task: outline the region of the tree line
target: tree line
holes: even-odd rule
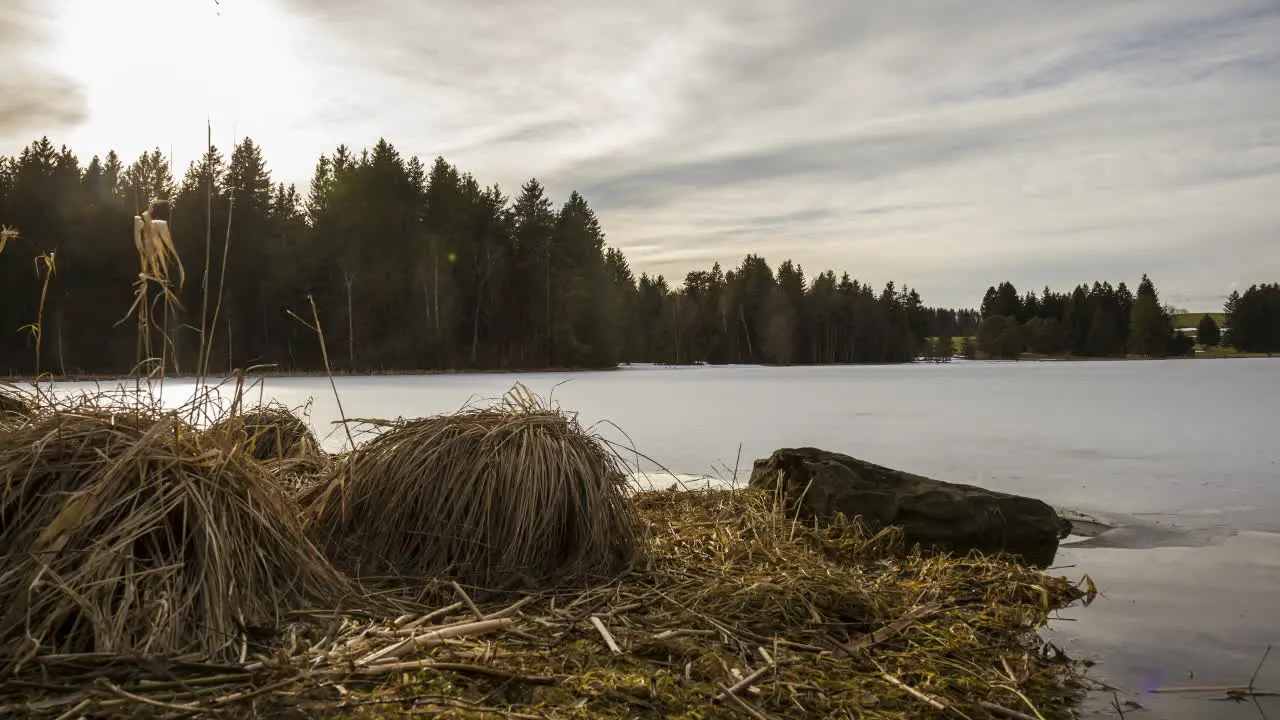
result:
[[[323,330],[329,366],[336,371],[609,367],[621,362],[800,363],[906,362],[931,349],[929,338],[972,335],[978,328],[978,312],[927,307],[916,290],[890,282],[881,288],[829,270],[809,276],[789,259],[774,266],[750,253],[735,267],[690,271],[678,285],[659,275],[635,274],[620,249],[608,246],[599,220],[585,198],[575,192],[558,208],[535,178],[511,195],[438,158],[429,166],[383,140],[359,153],[343,145],[319,158],[307,189],[272,181],[261,147],[246,137],[227,156],[213,146],[178,179],[160,150],[143,154],[127,166],[114,151],[83,164],[73,152],[42,137],[13,157],[0,157],[0,220],[21,233],[0,247],[0,373],[120,374],[133,370],[141,359],[163,357],[170,374],[219,373],[271,363],[280,371],[309,372],[326,366],[317,332]],[[139,281],[140,261],[133,242],[134,220],[155,199],[165,200],[152,215],[168,222],[182,269],[172,268],[168,303],[158,278]],[[145,333],[136,323],[137,312],[146,312]]]
[[[1280,284],[1254,285],[1243,294],[1234,291],[1225,303],[1226,327],[1221,329],[1208,314],[1201,319],[1194,336],[1174,327],[1172,309],[1160,302],[1158,290],[1148,276],[1143,275],[1135,295],[1123,281],[1114,287],[1108,282],[1095,282],[1091,287],[1081,284],[1069,292],[1055,292],[1046,287],[1040,295],[1033,292],[1021,294],[1010,281],[988,288],[980,306],[981,317],[973,352],[1000,359],[1016,358],[1023,353],[1085,357],[1170,357],[1190,354],[1196,342],[1210,346],[1227,344],[1244,353],[1270,353],[1280,351]]]
[[[1256,284],[1249,287],[1243,294],[1237,291],[1231,293],[1224,305],[1227,330],[1223,339],[1240,351],[1254,353],[1280,353],[1280,282],[1267,284]]]

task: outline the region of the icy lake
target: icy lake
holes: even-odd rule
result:
[[[783,446],[812,445],[923,475],[1042,498],[1055,506],[1098,519],[1115,530],[1060,549],[1055,571],[1073,578],[1089,573],[1103,594],[1091,608],[1070,610],[1047,633],[1073,656],[1095,659],[1094,675],[1118,688],[1117,699],[1141,704],[1145,718],[1259,717],[1254,703],[1213,702],[1214,694],[1151,694],[1153,688],[1181,685],[1247,685],[1269,643],[1280,645],[1280,394],[1280,360],[1233,360],[920,364],[897,366],[773,368],[751,367],[625,367],[615,372],[475,374],[336,378],[344,412],[348,418],[397,418],[454,411],[470,401],[498,397],[517,381],[578,415],[584,426],[601,422],[601,433],[653,459],[642,463],[657,486],[671,484],[655,473],[655,462],[675,473],[711,476],[745,482],[753,460]],[[310,401],[311,423],[333,451],[347,441],[335,424],[338,408],[327,378],[269,378],[264,381],[263,395],[295,407]],[[1258,689],[1280,691],[1279,647],[1257,677]],[[191,394],[192,383],[169,379],[164,389],[166,404],[178,404]],[[1109,694],[1093,703],[1098,715],[1116,717]],[[1260,698],[1261,707],[1280,717],[1278,698]]]

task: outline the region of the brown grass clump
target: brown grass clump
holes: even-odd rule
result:
[[[14,669],[40,653],[191,653],[202,659],[232,660],[244,656],[257,630],[275,628],[286,610],[319,604],[330,607],[351,589],[305,537],[295,510],[259,464],[170,414],[143,406],[103,408],[84,400],[52,410],[0,436],[0,669]]]
[[[276,403],[270,403],[236,413],[217,422],[210,428],[210,432],[226,435],[234,442],[242,443],[247,452],[259,461],[286,460],[322,461],[324,454],[316,437],[305,420],[283,405]]]
[[[540,587],[563,582],[604,581],[627,569],[638,554],[635,515],[625,495],[622,461],[598,436],[583,429],[573,417],[547,406],[519,386],[494,406],[400,423],[351,453],[324,487],[309,494],[310,532],[317,543],[363,578],[448,578],[485,589]]]
[[[8,385],[0,384],[0,423],[28,417],[32,412],[34,404],[30,402],[26,394],[21,392],[15,387]]]

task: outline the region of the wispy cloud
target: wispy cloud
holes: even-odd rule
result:
[[[1153,274],[1168,301],[1200,308],[1214,308],[1232,285],[1276,278],[1280,254],[1280,4],[1273,0],[1109,0],[998,2],[994,0],[903,0],[893,3],[762,0],[543,2],[268,0],[223,0],[225,36],[259,33],[273,53],[255,81],[228,79],[223,96],[248,93],[231,118],[264,145],[277,176],[304,181],[317,155],[341,141],[360,146],[385,135],[407,153],[441,155],[510,190],[535,173],[559,196],[579,188],[599,210],[611,238],[641,270],[663,272],[677,282],[687,270],[715,261],[733,265],[747,251],[796,260],[812,272],[833,266],[877,283],[892,279],[918,286],[932,303],[973,304],[987,285],[1006,278],[1028,288]],[[169,142],[173,137],[135,138],[101,105],[85,126],[101,146]],[[188,93],[170,123],[207,113],[209,99]],[[178,147],[193,158],[199,147]]]
[[[50,44],[51,15],[39,0],[7,0],[0,9],[0,91],[0,141],[12,137],[29,137],[38,134],[64,131],[88,120],[88,111],[83,88],[73,77],[49,70],[43,66]]]

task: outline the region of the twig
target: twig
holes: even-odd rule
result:
[[[757,720],[768,720],[766,716],[752,706],[743,699],[732,693],[721,684],[717,684],[717,688],[721,691],[721,694],[728,698],[734,705]]]
[[[320,321],[316,304],[312,295],[308,293],[307,298],[311,308],[314,322],[314,327],[318,337],[326,373],[333,391],[341,419],[345,420],[345,412],[342,406],[341,398],[337,388],[332,372],[322,327]],[[348,440],[350,449],[355,450],[356,446],[348,423],[343,421],[342,425]]]
[[[1148,692],[1159,694],[1163,694],[1201,692],[1247,692],[1251,689],[1246,686],[1175,686],[1177,687],[1154,688]]]
[[[777,663],[771,663],[762,666],[748,675],[725,691],[730,694],[736,694],[747,689],[777,667]],[[714,697],[712,702],[719,702],[725,699],[725,695],[721,694]]]
[[[548,676],[533,676],[520,674],[498,668],[482,665],[451,662],[440,662],[429,660],[379,664],[370,667],[358,668],[353,672],[359,675],[379,675],[416,670],[433,670],[448,671],[466,674],[477,674],[535,685],[554,685],[558,683],[556,678]],[[346,670],[334,669],[334,673],[342,673]]]
[[[88,699],[84,699],[69,710],[57,717],[56,720],[70,720],[79,716],[84,709],[92,704],[92,701]]]
[[[594,626],[602,637],[609,648],[614,654],[622,654],[622,650],[618,645],[612,635],[598,616],[592,615],[589,620]]]
[[[465,591],[456,581],[450,580],[451,584],[454,590],[478,621],[482,621],[486,618]]]
[[[100,684],[108,690],[119,697],[159,708],[187,713],[199,712],[204,708],[192,705],[180,705],[164,702],[127,692],[107,679],[100,678]]]
[[[683,636],[714,636],[718,631],[686,628],[680,628],[665,630],[653,636],[657,640],[661,640]]]
[[[533,596],[525,596],[515,603],[501,610],[482,616],[482,619],[489,620],[504,618],[514,614],[527,605],[534,601],[537,597]]]
[[[1250,679],[1248,687],[1250,692],[1254,692],[1256,680],[1271,650],[1272,647],[1269,643],[1260,661]]]
[[[943,608],[938,606],[917,607],[909,611],[896,620],[874,631],[863,635],[847,643],[838,645],[843,652],[852,655],[866,649],[884,642],[900,633],[915,622],[938,612]]]
[[[212,700],[210,705],[217,706],[237,702],[267,694],[296,683],[302,678],[295,677],[286,679],[275,683],[268,684],[256,689],[243,691],[221,696]]]
[[[511,625],[514,621],[507,618],[481,621],[451,626],[428,632],[420,636],[410,638],[356,661],[356,666],[365,666],[393,659],[412,651],[443,644],[446,640],[466,635],[487,633]]]
[[[934,708],[943,712],[949,707],[938,699],[911,687],[887,672],[883,672],[881,677],[890,683],[900,688]]]
[[[979,706],[998,716],[1008,718],[1011,720],[1038,720],[1034,716],[987,701],[979,701]]]

